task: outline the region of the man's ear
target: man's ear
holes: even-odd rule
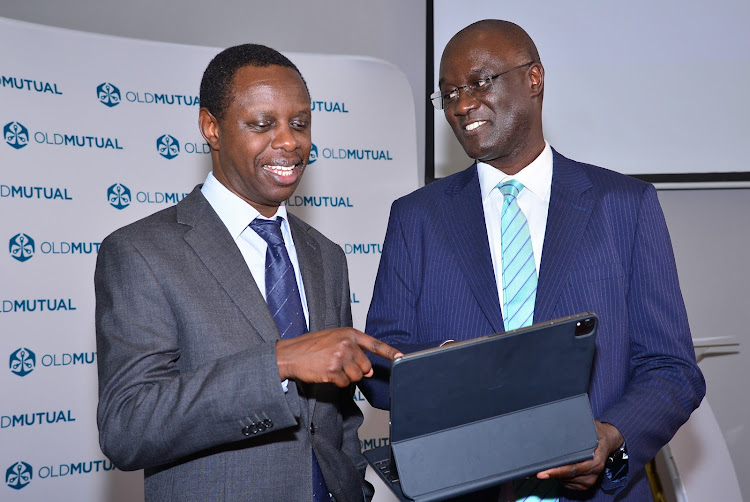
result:
[[[529,76],[531,84],[531,96],[534,97],[539,96],[543,96],[544,84],[544,69],[540,63],[533,63],[531,67],[529,72]]]
[[[202,135],[212,150],[219,151],[219,126],[218,121],[205,107],[200,109],[199,114],[199,128]]]

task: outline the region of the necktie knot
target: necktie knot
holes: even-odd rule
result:
[[[522,183],[514,179],[501,182],[498,187],[500,191],[504,197],[509,196],[516,198],[520,192],[525,187]]]
[[[269,246],[273,246],[284,245],[284,242],[281,231],[281,222],[284,220],[279,215],[276,219],[272,220],[257,218],[252,221],[249,226],[262,238],[264,239]]]

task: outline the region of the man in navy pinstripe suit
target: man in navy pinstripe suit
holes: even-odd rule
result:
[[[705,381],[697,366],[666,224],[653,186],[617,173],[565,158],[549,146],[542,133],[543,68],[534,43],[522,28],[506,21],[486,20],[468,26],[452,38],[441,56],[439,91],[433,97],[466,152],[476,163],[464,171],[438,181],[400,199],[393,204],[365,332],[405,352],[503,331],[499,230],[502,196],[495,188],[507,179],[516,179],[525,186],[516,200],[528,221],[538,279],[533,321],[539,322],[585,311],[595,311],[601,319],[589,393],[600,439],[593,460],[540,472],[536,477],[559,479],[562,500],[651,500],[644,466],[690,416],[705,394]],[[386,364],[380,378],[359,384],[369,401],[378,407],[389,407]]]

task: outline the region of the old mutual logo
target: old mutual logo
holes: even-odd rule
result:
[[[33,476],[33,471],[32,466],[25,462],[19,461],[10,466],[6,471],[5,481],[7,486],[16,490],[20,490],[30,483]]]
[[[4,137],[7,144],[16,149],[20,149],[28,145],[29,141],[29,133],[27,128],[18,122],[13,121],[5,125],[3,129]]]
[[[28,235],[24,233],[19,233],[11,238],[9,244],[9,250],[12,257],[20,262],[24,262],[32,258],[35,252],[35,244],[33,239]]]
[[[119,210],[121,210],[129,206],[132,200],[131,192],[129,188],[119,183],[116,183],[109,187],[107,193],[108,201],[111,206]]]
[[[33,371],[36,365],[36,356],[34,352],[27,348],[19,348],[10,355],[9,365],[11,372],[21,377],[24,377]]]
[[[316,145],[312,144],[311,150],[309,156],[308,165],[314,163],[318,158],[318,150]]]
[[[118,105],[121,101],[121,94],[119,89],[111,83],[106,82],[97,86],[97,96],[100,102],[105,105],[109,107],[113,107]]]
[[[156,139],[156,144],[158,153],[162,156],[167,159],[172,159],[176,157],[180,152],[180,148],[179,141],[175,138],[169,134],[165,134]]]

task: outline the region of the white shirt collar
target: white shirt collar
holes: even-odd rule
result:
[[[201,191],[218,215],[227,228],[234,239],[237,239],[247,226],[257,217],[265,218],[252,206],[230,190],[215,178],[212,172],[209,172],[203,185]],[[287,221],[287,212],[285,206],[281,204],[273,218],[280,215],[284,220],[284,225],[288,224]]]
[[[511,179],[515,179],[522,183],[525,188],[542,200],[548,203],[550,197],[552,177],[553,157],[550,145],[545,140],[545,147],[536,159],[514,176],[510,176],[484,162],[477,161],[477,167],[482,198],[484,201],[499,183]]]

